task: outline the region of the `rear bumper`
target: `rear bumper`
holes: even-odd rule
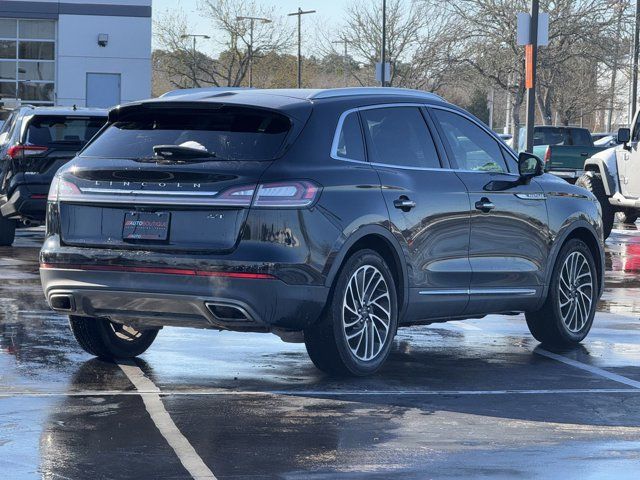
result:
[[[46,214],[47,198],[49,187],[48,185],[23,185],[14,189],[10,196],[5,201],[0,208],[0,212],[5,218],[20,219],[27,219],[38,222],[44,222]]]
[[[329,289],[323,286],[289,285],[277,279],[254,279],[171,274],[81,270],[82,266],[58,268],[49,266],[40,270],[41,280],[47,301],[54,310],[75,315],[108,318],[117,322],[141,326],[177,326],[245,331],[270,331],[274,329],[301,330],[318,319],[327,300]]]

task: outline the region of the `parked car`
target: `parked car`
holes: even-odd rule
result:
[[[640,160],[640,152],[637,145],[640,140],[640,116],[636,114],[632,129],[622,128],[617,132],[617,140],[622,144],[617,147],[605,150],[593,156],[585,162],[585,172],[576,183],[590,191],[597,197],[601,205],[605,239],[609,236],[616,216],[620,222],[634,224],[640,214]]]
[[[572,183],[584,172],[584,161],[593,155],[609,147],[605,146],[595,146],[590,133],[588,129],[578,127],[534,126],[534,146],[533,153],[545,160],[545,170]],[[519,150],[524,150],[525,144],[525,129],[520,129]]]
[[[16,227],[38,225],[45,221],[46,201],[51,181],[56,171],[76,154],[107,121],[107,111],[100,109],[81,109],[70,107],[42,107],[24,106],[13,111],[0,133],[0,246],[11,246],[14,240]]]
[[[47,301],[54,310],[68,314],[74,335],[86,352],[103,358],[134,357],[148,349],[162,325],[276,333],[287,341],[302,341],[317,368],[333,374],[367,375],[379,369],[387,358],[398,327],[478,317],[491,313],[524,312],[532,336],[549,345],[575,345],[588,334],[602,289],[604,263],[601,220],[597,199],[584,190],[543,172],[542,160],[525,152],[518,156],[474,116],[432,94],[395,88],[349,88],[328,90],[283,90],[205,91],[133,103],[111,110],[107,127],[56,175],[49,197],[46,239],[40,255],[41,280]]]

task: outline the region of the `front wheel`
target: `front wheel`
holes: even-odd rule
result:
[[[140,331],[128,326],[112,322],[107,319],[87,317],[69,316],[70,327],[76,339],[80,345],[87,353],[108,360],[134,358],[147,350],[156,338],[159,329],[152,329]]]
[[[357,252],[348,259],[337,278],[325,313],[318,323],[306,329],[304,333],[306,349],[315,366],[326,373],[337,375],[365,376],[376,372],[383,364],[388,356],[397,327],[398,315],[396,288],[392,273],[384,259],[374,251],[365,249]]]
[[[590,331],[595,313],[599,287],[596,268],[591,252],[585,243],[577,239],[571,239],[562,248],[557,258],[552,277],[546,301],[539,311],[525,313],[527,324],[532,335],[543,344],[554,346],[569,346],[576,345],[585,338]]]
[[[604,238],[608,238],[612,230],[615,217],[615,211],[613,207],[609,202],[609,198],[606,193],[602,179],[600,174],[595,174],[590,172],[584,174],[577,179],[576,185],[584,188],[591,192],[596,198],[601,206]]]

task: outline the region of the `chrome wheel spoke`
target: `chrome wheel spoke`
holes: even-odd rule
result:
[[[592,310],[594,290],[593,285],[593,275],[589,264],[585,256],[580,252],[574,251],[566,259],[560,271],[560,278],[558,284],[559,291],[558,300],[558,305],[563,323],[568,330],[574,333],[581,331],[587,323]]]
[[[379,269],[371,265],[364,265],[356,270],[349,280],[343,298],[342,321],[343,330],[347,344],[354,357],[362,361],[370,361],[375,359],[383,350],[390,333],[391,311],[391,302],[387,283]]]

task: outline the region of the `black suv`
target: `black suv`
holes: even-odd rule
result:
[[[287,341],[303,340],[315,365],[326,372],[365,375],[378,370],[386,359],[398,327],[503,313],[524,312],[534,338],[549,344],[577,344],[588,334],[603,285],[603,234],[598,203],[589,192],[543,172],[539,158],[523,153],[519,158],[479,120],[435,95],[398,88],[325,90],[207,90],[124,105],[111,111],[107,127],[57,175],[49,196],[47,237],[40,255],[41,277],[47,300],[54,310],[68,313],[75,337],[87,352],[104,358],[131,357],[146,351],[162,325],[276,333]]]
[[[14,242],[16,226],[33,226],[44,223],[47,203],[47,196],[51,182],[57,170],[74,156],[99,130],[107,121],[107,111],[100,109],[90,109],[67,107],[44,107],[24,106],[12,111],[0,130],[0,246],[9,246]]]

